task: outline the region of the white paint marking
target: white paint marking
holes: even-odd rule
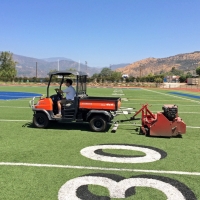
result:
[[[129,101],[127,100],[129,99],[125,98],[120,99],[123,101]]]
[[[185,199],[182,193],[175,187],[168,183],[158,180],[146,178],[130,178],[122,180],[118,182],[115,181],[109,178],[97,176],[85,176],[81,177],[78,177],[70,180],[65,183],[60,189],[58,195],[58,199],[61,200],[79,200],[81,199],[77,197],[76,192],[78,188],[84,185],[97,185],[108,188],[110,196],[110,198],[125,198],[125,191],[130,188],[133,187],[148,187],[156,189],[162,191],[166,196],[168,200],[185,200]]]
[[[189,175],[200,176],[200,172],[193,172],[175,171],[169,171],[155,170],[151,170],[133,169],[115,168],[108,168],[96,167],[80,166],[62,165],[44,164],[25,163],[21,163],[5,162],[0,162],[0,165],[5,166],[18,166],[35,167],[41,167],[58,168],[76,169],[84,169],[93,170],[110,171],[118,171],[135,172],[151,173],[168,174],[172,174]]]
[[[143,163],[154,162],[161,159],[161,155],[157,151],[147,148],[133,146],[119,145],[97,145],[95,146],[90,146],[83,149],[80,152],[82,155],[90,159],[95,160],[108,162],[121,163]],[[146,154],[145,156],[137,157],[115,157],[100,155],[95,153],[96,150],[100,150],[98,149],[116,149],[125,150],[138,151],[142,152]]]
[[[181,106],[193,107],[194,105],[196,107],[197,106],[195,103],[195,105],[182,104],[177,105],[180,107]],[[139,104],[137,103],[131,102],[127,103],[129,102],[123,102],[123,104],[129,104],[134,105],[132,104],[137,105]],[[168,103],[157,104],[149,103],[149,105],[159,105],[163,106],[165,104],[170,104]],[[134,99],[136,100],[133,101],[140,101],[141,105],[142,105],[141,100]],[[130,100],[130,99],[129,98],[129,100]],[[145,101],[146,103],[146,100]],[[150,101],[151,101],[151,100],[150,99]],[[174,103],[173,102],[173,104],[174,104]]]
[[[199,104],[200,102],[200,101],[196,101],[194,100],[181,97],[173,95],[160,92],[155,91],[142,88],[142,89],[147,91],[156,93],[168,96],[172,96],[173,97],[178,98],[189,101],[194,102]]]
[[[114,93],[111,95],[117,95],[121,96],[125,94],[118,94]]]
[[[31,119],[27,120],[14,120],[0,119],[0,122],[24,122],[22,121],[27,122],[33,122],[29,120]],[[125,123],[119,125],[122,126],[128,126],[126,125],[130,126],[129,125],[133,126],[133,125],[137,126],[141,126],[141,124],[131,123],[130,121],[130,124],[123,124]],[[188,128],[200,129],[200,127],[186,126]],[[70,121],[69,123],[71,123]],[[77,121],[76,123],[78,123]]]
[[[130,122],[129,124],[123,124],[125,123],[121,124],[119,125],[121,126],[134,126],[132,125],[137,126],[141,126],[141,124],[133,123]],[[186,128],[189,128],[200,129],[200,127],[186,126]]]
[[[5,108],[9,107],[10,108],[29,108],[30,110],[30,107],[21,107],[9,106],[0,106],[0,107]]]
[[[0,119],[0,122],[12,122],[25,121],[29,121],[30,123],[30,119],[28,120],[10,120],[4,119]]]
[[[178,112],[178,113],[191,114],[200,114],[200,112]],[[164,112],[162,111],[151,111],[155,113],[160,112]]]

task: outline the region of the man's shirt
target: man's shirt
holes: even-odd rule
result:
[[[74,100],[75,95],[76,97],[76,92],[74,88],[71,86],[68,87],[62,91],[65,93],[66,93],[66,99],[69,100]]]

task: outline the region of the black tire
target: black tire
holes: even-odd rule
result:
[[[145,136],[148,137],[150,136],[150,129],[146,126],[145,128],[146,132]]]
[[[49,120],[46,114],[42,113],[36,113],[33,118],[33,123],[35,127],[40,128],[44,128],[48,127],[49,123]]]
[[[141,127],[140,126],[139,135],[144,135],[144,133]]]
[[[89,123],[90,125],[91,130],[95,132],[101,132],[105,131],[106,127],[107,127],[107,123],[104,117],[99,115],[95,115],[97,116],[92,117]]]

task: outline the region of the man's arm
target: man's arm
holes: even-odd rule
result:
[[[60,89],[56,88],[55,91],[59,93],[63,93],[64,92]]]

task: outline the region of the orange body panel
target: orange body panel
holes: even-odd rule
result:
[[[51,98],[43,98],[42,100],[41,98],[35,106],[36,109],[42,109],[50,111],[53,110],[53,103]]]
[[[80,109],[88,109],[105,110],[110,110],[114,111],[118,109],[120,107],[121,103],[120,101],[117,102],[113,100],[114,101],[110,100],[100,100],[80,99],[79,106]]]

